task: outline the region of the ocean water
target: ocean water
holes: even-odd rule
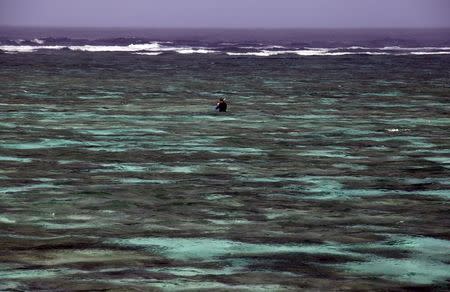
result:
[[[0,39],[0,290],[93,290],[98,289],[174,291],[181,290],[295,291],[302,290],[354,290],[449,289],[450,269],[450,30],[163,30],[23,29],[1,28]],[[228,113],[214,112],[214,106],[221,96],[228,102]]]

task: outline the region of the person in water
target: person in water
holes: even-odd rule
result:
[[[225,98],[220,98],[219,101],[216,106],[216,110],[218,110],[220,112],[226,112],[227,108],[227,104],[224,99]]]

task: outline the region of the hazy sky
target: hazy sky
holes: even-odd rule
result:
[[[110,27],[219,27],[232,28],[245,27],[249,28],[262,27],[270,28],[285,27],[392,27],[450,27],[450,0],[0,0],[0,25],[29,26],[79,26]]]

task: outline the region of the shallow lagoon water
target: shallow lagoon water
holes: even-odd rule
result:
[[[119,53],[41,52],[14,55],[0,53],[0,199],[1,260],[0,289],[38,290],[94,289],[183,290],[213,289],[261,291],[314,289],[368,290],[422,288],[427,289],[447,289],[450,276],[449,238],[450,150],[449,56],[403,56],[249,57],[173,55],[148,56]],[[211,111],[218,97],[227,97],[230,112],[222,114]]]

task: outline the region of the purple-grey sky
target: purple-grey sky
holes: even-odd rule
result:
[[[114,27],[212,27],[235,28],[269,28],[298,27],[309,28],[313,27],[328,28],[406,27],[422,28],[435,27],[450,27],[450,0],[0,0],[0,25],[23,26]]]

